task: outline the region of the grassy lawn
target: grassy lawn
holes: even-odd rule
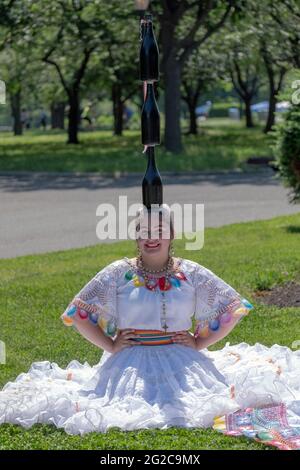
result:
[[[92,247],[34,256],[28,256],[7,260],[0,260],[0,292],[2,300],[1,333],[0,337],[7,345],[7,365],[0,365],[0,387],[20,373],[28,371],[32,362],[44,360],[54,361],[64,368],[73,359],[94,364],[99,361],[99,350],[86,341],[75,330],[64,327],[59,317],[73,296],[93,275],[110,262],[121,257],[135,255],[134,241],[127,241],[110,245],[102,244]],[[300,282],[300,252],[299,248],[300,214],[262,221],[235,224],[219,228],[206,228],[204,248],[199,252],[188,252],[184,250],[184,240],[175,240],[176,255],[192,259],[209,268],[233,286],[254,305],[254,310],[227,337],[212,348],[219,348],[229,341],[233,344],[245,341],[250,344],[259,342],[269,346],[275,343],[291,347],[293,341],[300,338],[300,308],[280,308],[259,304],[253,295],[256,290],[265,289],[292,279]],[[0,449],[186,449],[262,449],[267,447],[245,438],[230,438],[211,430],[191,429],[146,430],[123,432],[115,428],[104,434],[91,433],[84,436],[70,436],[52,426],[38,424],[26,431],[18,426],[5,424],[0,426]]]
[[[124,136],[120,137],[112,136],[111,131],[82,132],[79,137],[81,143],[77,145],[66,145],[66,133],[51,131],[44,133],[40,131],[25,131],[25,135],[16,137],[9,132],[1,132],[0,137],[0,171],[51,171],[110,172],[118,171],[137,172],[145,172],[145,158],[142,154],[142,147],[140,143],[140,131],[124,131]],[[246,129],[242,123],[231,121],[225,118],[221,119],[212,118],[202,124],[199,136],[183,136],[184,152],[175,156],[165,151],[163,146],[157,148],[157,162],[161,171],[185,171],[220,170],[238,168],[243,168],[247,158],[254,156],[271,156],[270,137],[263,134],[261,128]]]

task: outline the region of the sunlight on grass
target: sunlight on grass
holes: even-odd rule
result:
[[[140,132],[127,130],[122,137],[113,136],[110,131],[104,131],[84,132],[80,133],[80,145],[66,145],[66,132],[48,131],[44,133],[36,130],[27,132],[22,136],[14,136],[8,132],[1,132],[0,149],[0,171],[57,171],[108,172],[120,171],[135,172],[144,172],[146,159],[142,152],[142,146],[140,142]],[[257,156],[271,156],[270,137],[266,136],[259,127],[248,130],[241,123],[232,121],[228,119],[210,119],[200,124],[199,136],[183,136],[184,149],[182,153],[174,155],[166,151],[162,145],[157,148],[157,160],[160,171],[190,171],[219,170],[241,168],[248,157]]]

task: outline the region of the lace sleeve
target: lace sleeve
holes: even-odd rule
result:
[[[117,328],[117,304],[116,300],[117,284],[116,273],[117,275],[117,266],[115,261],[100,271],[77,293],[61,316],[62,320],[66,326],[72,326],[74,323],[74,318],[84,321],[89,321],[96,326],[100,327],[106,335],[113,336]]]
[[[232,287],[210,270],[200,265],[198,265],[195,271],[194,278],[194,283],[196,299],[195,302],[195,336],[207,337],[213,332],[217,331],[224,325],[228,324],[235,318],[242,319],[253,307],[251,303],[243,297]]]

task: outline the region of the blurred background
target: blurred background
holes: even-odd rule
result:
[[[276,152],[273,148],[279,138],[276,126],[283,122],[288,111],[300,101],[300,3],[294,0],[273,1],[243,0],[182,0],[128,0],[107,2],[103,0],[44,0],[26,1],[2,0],[0,7],[0,77],[2,85],[2,103],[0,107],[0,170],[61,171],[143,171],[145,162],[138,156],[140,152],[140,112],[143,101],[142,84],[139,79],[140,18],[146,10],[153,14],[155,32],[160,51],[160,80],[155,89],[161,115],[162,139],[158,157],[160,169],[184,171],[246,168],[269,165],[275,168]],[[300,172],[297,161],[294,172]]]

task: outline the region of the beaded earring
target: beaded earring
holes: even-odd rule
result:
[[[169,254],[172,256],[176,255],[175,254],[173,242],[171,240],[169,247]]]
[[[138,258],[141,254],[141,250],[139,246],[137,244],[136,250],[137,256]]]

